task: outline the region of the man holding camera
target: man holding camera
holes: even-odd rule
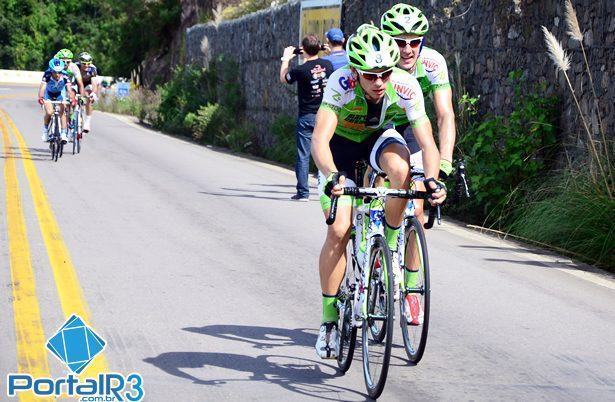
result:
[[[323,48],[316,35],[310,34],[303,38],[300,49],[293,46],[286,47],[281,58],[280,79],[282,83],[292,84],[297,82],[299,111],[296,128],[297,158],[295,168],[297,180],[297,193],[291,197],[291,200],[300,201],[309,201],[309,184],[308,180],[310,152],[312,132],[314,128],[316,114],[320,106],[327,80],[333,71],[333,66],[330,61],[319,58],[318,54]],[[289,70],[289,63],[299,53],[303,59],[303,63]]]

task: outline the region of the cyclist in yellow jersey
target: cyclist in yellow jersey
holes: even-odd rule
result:
[[[328,215],[330,206],[329,193],[341,197],[345,185],[352,185],[359,180],[354,177],[354,165],[356,161],[368,159],[373,169],[386,173],[391,183],[391,188],[410,188],[409,152],[402,136],[390,127],[394,118],[401,113],[405,113],[423,153],[425,172],[434,203],[442,203],[446,196],[445,189],[436,182],[440,157],[432,135],[430,123],[425,113],[423,98],[418,81],[409,74],[395,67],[399,59],[399,49],[390,36],[382,32],[375,26],[365,24],[347,42],[349,65],[337,70],[330,76],[316,120],[312,141],[312,156],[320,172],[319,189],[323,211]],[[351,199],[345,195],[339,199],[336,221],[329,227],[319,260],[320,279],[323,296],[323,311],[320,330],[316,346],[317,354],[322,358],[336,358],[338,349],[336,296],[346,268],[345,252],[351,224]],[[390,248],[396,250],[398,236],[407,199],[391,199],[385,205],[386,224],[385,235]],[[339,177],[339,184],[333,186],[335,177]],[[393,79],[398,83],[395,87],[392,83]]]

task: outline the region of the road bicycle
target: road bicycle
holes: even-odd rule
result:
[[[69,117],[69,127],[70,133],[72,140],[73,145],[72,150],[73,154],[80,153],[81,147],[81,143],[83,131],[83,112],[82,105],[85,98],[80,95],[77,95],[77,104],[73,107],[71,109]]]
[[[51,154],[51,159],[56,162],[58,161],[58,157],[62,157],[64,145],[61,138],[61,126],[60,109],[60,105],[66,103],[63,101],[49,101],[53,106],[54,111],[49,124],[47,131],[47,135],[49,143]]]
[[[425,199],[431,195],[427,192],[379,187],[347,187],[343,190],[345,195],[353,196],[352,222],[349,242],[347,248],[347,266],[346,273],[341,285],[337,300],[339,347],[337,361],[341,371],[346,372],[352,363],[358,327],[362,329],[363,370],[367,390],[370,398],[377,398],[383,392],[388,372],[393,338],[394,306],[392,256],[385,237],[385,217],[384,208],[387,197],[414,199],[418,198]],[[332,224],[336,219],[338,198],[332,195],[332,204],[327,223]],[[363,177],[364,164],[358,166],[356,177]],[[403,290],[411,292],[416,289]]]

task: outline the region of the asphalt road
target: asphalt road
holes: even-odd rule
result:
[[[66,155],[57,163],[50,162],[47,147],[40,140],[41,112],[35,101],[35,87],[0,85],[0,119],[10,146],[2,150],[3,183],[0,194],[0,401],[6,397],[6,374],[27,366],[55,377],[67,374],[64,365],[44,349],[43,341],[53,335],[71,313],[79,313],[107,343],[103,356],[95,359],[92,367],[126,374],[136,372],[143,376],[146,401],[284,400],[366,400],[359,353],[347,375],[338,374],[334,361],[320,361],[313,349],[322,306],[316,262],[326,227],[315,194],[309,204],[288,201],[294,190],[294,176],[291,171],[200,146],[143,128],[124,118],[95,113],[92,133],[86,136],[80,156]],[[432,314],[427,350],[419,366],[407,366],[403,349],[396,347],[382,400],[615,400],[615,280],[607,275],[576,270],[568,260],[482,235],[448,222],[428,232],[432,271]],[[20,149],[16,131],[25,139]],[[24,331],[40,336],[28,339]]]

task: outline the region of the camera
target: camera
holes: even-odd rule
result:
[[[293,52],[293,54],[294,54],[298,55],[303,53],[303,51],[300,47],[296,47]]]

